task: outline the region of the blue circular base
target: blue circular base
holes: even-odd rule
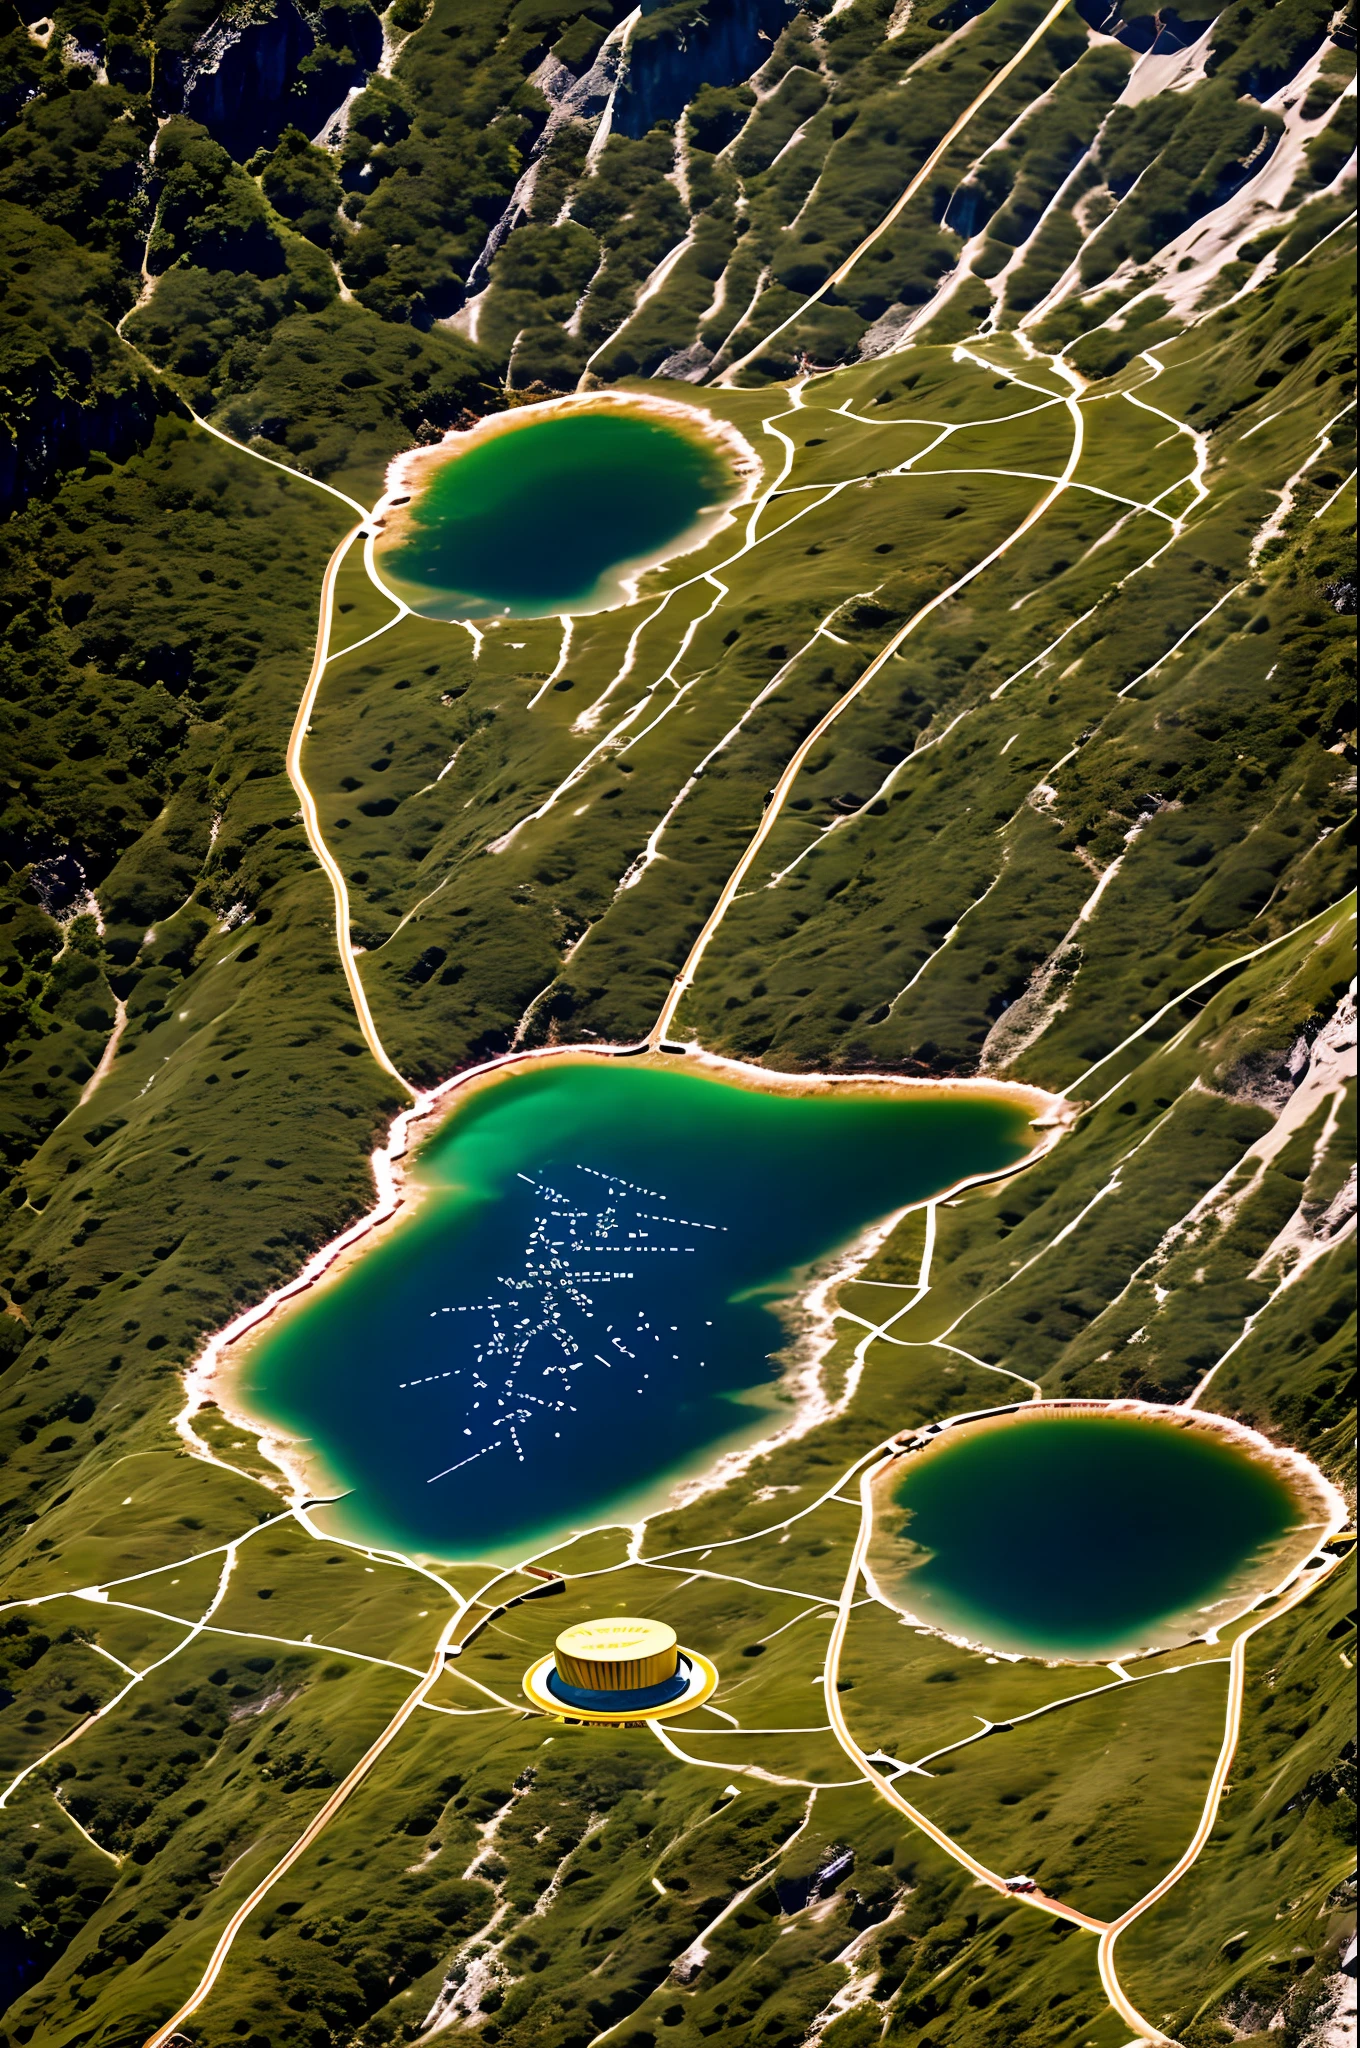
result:
[[[675,1675],[653,1686],[620,1691],[579,1688],[564,1682],[554,1666],[542,1681],[549,1693],[564,1705],[595,1712],[618,1713],[638,1709],[653,1709],[679,1698],[691,1684],[692,1668],[688,1660],[681,1654]]]

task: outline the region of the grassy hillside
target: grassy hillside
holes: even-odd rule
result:
[[[522,396],[611,382],[684,398],[739,427],[763,464],[756,507],[613,613],[469,631],[391,611],[351,545],[338,571],[329,660],[301,753],[378,1037],[402,1077],[426,1087],[511,1046],[636,1042],[691,964],[667,1037],[784,1070],[1019,1078],[1069,1096],[1072,1126],[1035,1167],[905,1221],[841,1295],[825,1378],[837,1415],[692,1505],[554,1553],[566,1595],[510,1609],[453,1660],[325,1831],[252,1912],[187,2039],[260,2048],[475,2036],[511,2048],[612,2044],[1114,2048],[1130,2036],[1102,1991],[1093,1933],[986,1888],[875,1792],[830,1729],[820,1678],[859,1523],[853,1467],[894,1432],[1024,1392],[1204,1400],[1353,1486],[1354,922],[1353,55],[1310,0],[1236,5],[1201,26],[1066,11],[1003,76],[1043,17],[1027,0],[919,17],[879,0],[788,15],[755,71],[685,83],[692,9],[652,12],[635,76],[689,95],[678,117],[592,145],[627,59],[618,7],[395,5],[387,14],[86,10],[6,28],[0,165],[6,248],[4,609],[8,753],[0,878],[3,1243],[0,2041],[138,2048],[192,1990],[223,1927],[389,1723],[485,1570],[357,1549],[288,1497],[266,1446],[213,1406],[180,1437],[181,1376],[207,1334],[283,1282],[372,1202],[371,1152],[408,1095],[372,1057],[341,969],[333,904],[283,759],[313,653],[322,576],[397,451]],[[955,1844],[1105,1920],[1141,1899],[1193,1834],[1222,1733],[1233,1634],[1117,1672],[988,1661],[864,1602],[851,1613],[837,1683],[851,1737]],[[1240,1749],[1204,1856],[1118,1940],[1124,1993],[1183,2047],[1324,2042],[1352,1906],[1354,1589],[1335,1549],[1306,1599],[1249,1639]],[[517,1683],[569,1614],[655,1612],[720,1666],[716,1705],[658,1732],[551,1726],[525,1712]],[[761,844],[697,961],[690,953],[757,832]],[[894,202],[995,80],[892,221]]]

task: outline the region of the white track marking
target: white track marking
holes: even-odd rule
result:
[[[914,1340],[890,1337],[886,1340],[905,1348],[940,1349],[959,1357],[982,1370],[1010,1378],[1029,1388],[1031,1400],[1041,1400],[1046,1397],[1040,1384],[1013,1370],[981,1359],[942,1338]]]
[[[447,1586],[455,1611],[441,1630],[429,1666],[383,1730],[291,1846],[231,1916],[217,1942],[207,1966],[187,2002],[149,2038],[144,2048],[168,2048],[182,2022],[198,2009],[211,1992],[242,1926],[269,1890],[308,1849],[367,1774],[413,1713],[426,1703],[427,1696],[442,1675],[460,1678],[501,1706],[519,1715],[527,1711],[522,1705],[508,1701],[446,1659],[449,1643],[468,1607],[484,1598],[511,1571],[498,1566],[477,1591],[465,1597]],[[413,1569],[422,1569],[397,1553],[392,1554]],[[390,1554],[365,1550],[365,1554],[383,1558]],[[226,1571],[218,1598],[225,1591]]]
[[[965,706],[937,733],[919,743],[912,752],[891,767],[878,786],[855,812],[836,816],[791,860],[782,868],[773,872],[764,887],[776,888],[806,859],[817,852],[835,833],[858,823],[873,810],[874,806],[884,800],[904,773],[950,737],[957,727],[973,715],[978,706]]]
[[[1110,1195],[1123,1192],[1121,1177],[1124,1167],[1156,1136],[1173,1112],[1174,1103],[1130,1149],[1119,1157],[1110,1178],[1081,1210],[1050,1239],[1046,1240],[1031,1256],[985,1293],[977,1295],[934,1342],[948,1349],[957,1349],[942,1342],[953,1335],[969,1315],[1005,1291],[1044,1256],[1076,1231],[1083,1221]],[[961,1351],[960,1355],[989,1370],[1006,1371]],[[1040,1392],[1035,1382],[1025,1381],[1034,1388],[1036,1398]],[[1132,1278],[1121,1291],[1121,1296],[1132,1282]],[[1112,1301],[1101,1312],[1102,1316],[1112,1305]]]
[[[1046,397],[1043,403],[1011,413],[951,422],[918,415],[874,417],[853,412],[853,398],[832,409],[835,416],[880,429],[896,426],[929,427],[941,430],[945,436],[962,431],[983,430],[1014,422],[1063,405],[1067,402],[1064,394],[1054,394]],[[959,344],[953,352],[954,361],[968,359],[991,375],[1006,374],[1011,381],[1033,390],[1043,389],[1007,371],[1003,371]]]
[[[872,809],[874,805],[884,799],[902,774],[929,750],[943,743],[962,721],[972,717],[979,706],[974,705],[963,708],[941,731],[925,741],[900,762],[894,765],[862,806],[854,813],[833,818],[823,831],[784,867],[776,872],[768,886],[777,886],[806,858],[817,851],[830,836],[846,827],[859,823]],[[1202,464],[1205,454],[1200,448],[1195,430],[1188,428],[1168,414],[1158,413],[1170,424],[1194,437],[1197,451],[1197,465],[1195,470],[1168,487],[1163,496],[1189,482],[1199,494],[1184,514],[1172,516],[1159,511],[1155,500],[1149,505],[1139,507],[1167,520],[1170,530],[1169,540],[1128,572],[1114,587],[1119,589],[1135,575],[1152,566],[1169,545],[1180,536],[1185,521],[1189,515],[1208,494],[1201,484]],[[995,701],[1015,682],[1043,661],[1068,635],[1094,615],[1103,599],[1098,601],[1074,620],[1047,646],[1004,680],[990,695],[990,701]],[[966,360],[989,372],[1000,368],[1012,381],[1025,385],[1025,388],[1041,391],[1043,387],[1029,382],[1001,366],[992,364],[966,347],[960,346],[953,351],[955,361]],[[912,463],[929,454],[938,441],[920,452],[896,470],[881,472],[885,476],[905,473]],[[1018,610],[1046,586],[1040,584],[1010,607],[1012,611]],[[962,431],[971,426],[987,426],[993,422],[957,422],[948,432]],[[1114,535],[1125,522],[1122,518],[1094,545],[1099,546]],[[1159,373],[1163,367],[1149,354],[1146,358]],[[1069,400],[1059,399],[1052,402],[1067,404]],[[931,471],[926,474],[943,474],[948,472]],[[1058,766],[1072,757],[1070,752]],[[1094,488],[1078,484],[1075,488]],[[1125,501],[1132,506],[1139,501]],[[1094,402],[1083,399],[1078,403]],[[1146,407],[1152,412],[1157,408]],[[1088,548],[1087,555],[1094,551]]]
[[[855,1780],[822,1783],[772,1772],[758,1765],[746,1765],[722,1760],[716,1761],[691,1755],[680,1748],[666,1730],[663,1723],[653,1720],[646,1726],[667,1751],[678,1760],[697,1768],[747,1776],[763,1782],[782,1786],[821,1790],[849,1789],[860,1782]],[[756,1891],[765,1880],[761,1877],[749,1888]]]
[[[644,1565],[650,1569],[686,1575],[691,1579],[702,1578],[739,1585],[748,1589],[763,1592],[779,1598],[793,1598],[808,1602],[816,1602],[818,1597],[803,1589],[768,1584],[737,1575],[694,1566],[676,1566],[649,1559],[637,1559],[632,1561],[635,1565]]]
[[[588,357],[577,386],[578,391],[587,389],[586,379],[594,363],[602,353],[618,339],[645,305],[663,288],[678,263],[694,245],[695,231],[692,223],[681,241],[671,248],[650,273],[640,289],[631,309]]]
[[[1080,1074],[1064,1091],[1069,1099],[1103,1066],[1138,1040],[1153,1025],[1221,976],[1250,963],[1307,931],[1326,918],[1340,913],[1352,899],[1349,895],[1291,929],[1241,955],[1226,961],[1163,1005],[1107,1053]]]
[[[642,635],[648,626],[666,610],[672,597],[681,586],[668,589],[651,611],[635,626],[627,644],[623,660],[618,670],[600,694],[573,722],[572,731],[581,733],[594,729],[605,706],[621,683],[633,672]]]
[[[770,270],[767,264],[758,274],[751,297],[742,313],[734,323],[715,353],[707,373],[711,377],[715,368],[735,338],[753,317],[770,277]],[[820,173],[813,190],[820,181]]]
[[[410,607],[403,605],[397,614],[382,626],[355,642],[326,654],[326,665],[352,654],[393,629],[405,617],[414,615]]]
[[[334,549],[323,577],[318,630],[311,671],[289,740],[286,758],[288,776],[300,798],[308,843],[330,881],[335,903],[337,948],[361,1032],[375,1061],[414,1097],[418,1092],[402,1077],[387,1054],[375,1027],[350,941],[348,896],[344,876],[325,845],[314,800],[301,772],[302,745],[328,659],[333,619],[334,587],[338,573],[356,537],[365,536],[365,569],[377,589],[397,608],[397,616],[367,638],[376,638],[411,612],[385,585],[377,574],[372,555],[374,537],[368,509],[342,491],[243,444],[194,413],[195,424],[211,436],[242,453],[335,498],[359,515],[360,525],[352,529]]]
[[[879,1794],[982,1884],[1015,1902],[1069,1921],[1092,1932],[1103,1933],[1108,1924],[1041,1893],[1011,1894],[1003,1878],[978,1860],[920,1810],[908,1803],[856,1742],[847,1725],[837,1689],[841,1653],[872,1530],[872,1482],[891,1460],[889,1456],[865,1467],[860,1476],[861,1512],[860,1525],[846,1574],[824,1668],[823,1687],[828,1716],[840,1745]]]
[[[767,1644],[786,1631],[812,1616],[818,1616],[830,1621],[834,1615],[834,1606],[829,1602],[825,1601],[809,1607],[765,1636],[758,1639],[762,1644]]]
[[[307,840],[331,884],[337,949],[359,1027],[374,1061],[415,1099],[419,1091],[402,1076],[388,1055],[373,1020],[350,935],[350,908],[346,881],[322,834],[317,806],[302,769],[302,753],[310,721],[327,663],[337,576],[352,544],[366,529],[362,526],[352,529],[334,549],[326,568],[321,591],[318,628],[312,665],[287,744],[285,763],[288,776],[299,798]]]
[[[1023,314],[1015,331],[1022,334],[1037,326],[1058,306],[1074,284],[1079,281],[1081,259],[1100,235],[1119,215],[1123,207],[1136,193],[1147,170],[1145,166],[1139,170],[1133,182],[1111,210],[1083,240],[1077,256],[1038,304]]]
[[[246,1642],[259,1642],[348,1657],[368,1664],[384,1666],[415,1678],[421,1675],[417,1669],[393,1660],[350,1649],[340,1645],[312,1639],[286,1638],[260,1631],[228,1628],[205,1622],[193,1624],[185,1617],[129,1601],[109,1600],[106,1606],[193,1628],[198,1633],[222,1636]]]
[[[847,692],[826,712],[792,756],[779,779],[752,838],[728,880],[672,986],[648,1041],[656,1046],[664,1039],[684,994],[692,982],[707,949],[754,860],[781,814],[786,800],[808,755],[847,707],[852,704],[922,621],[1001,558],[1044,515],[1074,473],[1081,456],[1084,437],[1084,418],[1076,397],[1082,387],[1076,373],[1063,367],[1058,371],[1069,379],[1073,391],[1067,402],[1073,425],[1072,443],[1063,474],[1005,539],[920,608],[886,644]]]
[[[1099,606],[1099,601],[1071,622],[1056,637],[1020,668],[1005,678],[1001,684],[990,693],[990,702],[999,699],[1010,686],[1047,658],[1070,634],[1092,617]],[[1012,605],[1011,610],[1019,608]]]
[[[710,1727],[687,1725],[685,1731],[687,1738],[708,1736],[732,1738],[737,1737],[760,1737],[832,1733],[829,1723],[790,1728],[748,1728],[738,1725],[730,1727]]]
[[[531,710],[535,708],[542,697],[561,676],[565,668],[571,646],[575,621],[571,615],[561,615],[559,621],[562,627],[562,638],[558,658],[554,667],[529,701],[527,708]]]
[[[672,1967],[686,1957],[691,1957],[700,1963],[707,1958],[706,1939],[767,1881],[768,1866],[782,1856],[791,1844],[807,1827],[818,1791],[830,1787],[808,1786],[809,1796],[801,1825],[755,1866],[755,1879],[738,1891],[712,1920],[693,1938]],[[710,1819],[727,1810],[732,1798],[740,1796],[735,1787],[728,1786],[730,1797],[726,1805],[716,1808],[713,1814],[685,1831],[673,1841],[657,1860],[658,1865]],[[588,2048],[597,2048],[621,2027],[635,2018],[652,1994],[648,1994],[640,2003],[593,2038]],[[661,1723],[651,1722],[650,1727],[666,1749],[679,1758],[683,1753],[663,1734]],[[771,1774],[747,1771],[748,1775],[769,1778]],[[653,1876],[652,1883],[664,1891],[659,1879]],[[700,1763],[699,1759],[683,1758],[692,1763]],[[782,1779],[771,1782],[787,1783],[796,1782]],[[726,1768],[704,1765],[705,1768]]]
[[[1104,1684],[1051,1701],[1033,1710],[1006,1717],[1006,1728],[1011,1729],[1049,1714],[1061,1708],[1122,1690],[1127,1687],[1193,1670],[1229,1663],[1226,1657],[1196,1659],[1187,1664],[1136,1674],[1121,1673],[1111,1684]],[[923,1766],[936,1758],[975,1744],[989,1736],[1000,1724],[988,1721],[979,1731],[918,1758],[907,1769],[919,1771]]]
[[[1167,422],[1180,434],[1187,436],[1195,449],[1196,461],[1190,479],[1196,489],[1196,507],[1209,495],[1205,480],[1210,454],[1210,437],[1206,432],[1197,429],[1139,398],[1135,392],[1126,392],[1121,394],[1126,402]],[[1154,380],[1164,374],[1166,368],[1152,352],[1144,350],[1141,359],[1148,363],[1154,372]]]
[[[891,1334],[892,1326],[914,1310],[930,1291],[930,1275],[936,1238],[938,1202],[930,1202],[926,1209],[926,1236],[918,1280],[912,1284],[911,1300],[881,1324],[872,1324],[840,1306],[833,1313],[838,1319],[858,1322],[870,1333],[856,1344],[849,1380],[857,1381],[864,1368],[869,1350],[874,1342],[881,1340],[901,1348],[941,1349],[962,1358],[983,1370],[1010,1378],[1027,1387],[1033,1400],[1044,1399],[1043,1391],[1038,1383],[1010,1369],[984,1361],[945,1340],[954,1326],[943,1337],[927,1340],[904,1339]],[[860,1283],[856,1284],[905,1285],[909,1283]]]
[[[1319,429],[1315,445],[1280,489],[1276,509],[1258,530],[1253,540],[1249,558],[1249,567],[1254,569],[1266,546],[1281,536],[1292,510],[1297,489],[1311,467],[1328,451],[1328,434],[1355,407],[1353,399]]]
[[[344,492],[296,468],[266,456],[218,428],[196,413],[190,413],[196,424],[209,435],[253,459],[273,468],[294,479],[309,485],[342,502],[365,520],[369,517],[368,509]]]
[[[1313,1246],[1281,1279],[1261,1307],[1246,1317],[1240,1334],[1207,1371],[1180,1407],[1185,1410],[1194,1410],[1221,1368],[1248,1339],[1269,1308],[1289,1290],[1322,1258],[1349,1241],[1356,1233],[1356,1218],[1353,1214],[1336,1235]]]
[[[1222,1744],[1209,1785],[1201,1818],[1188,1846],[1171,1870],[1134,1905],[1124,1912],[1102,1932],[1098,1950],[1098,1968],[1107,1997],[1124,2022],[1159,2048],[1176,2048],[1169,2037],[1143,2017],[1124,1992],[1115,1968],[1114,1950],[1121,1933],[1168,1892],[1194,1864],[1212,1834],[1238,1742],[1245,1689],[1246,1649],[1253,1636],[1270,1622],[1282,1616],[1306,1596],[1342,1562],[1338,1557],[1314,1572],[1300,1571],[1292,1588],[1236,1637],[1229,1656],[1229,1687]]]
[[[1343,491],[1356,483],[1358,471],[1354,470],[1343,481],[1329,497],[1321,508],[1313,516],[1314,522],[1320,520],[1331,508]]]
[[[967,917],[987,899],[1004,876],[1006,864],[1004,858],[1002,868],[983,892],[961,912],[959,918],[946,933],[940,943],[919,965],[911,978],[893,998],[888,1007],[888,1017],[892,1015],[898,1003],[914,988],[931,965],[951,944]]]
[[[631,731],[639,716],[643,713],[663,681],[674,681],[668,671],[648,685],[643,694],[599,742],[592,747],[534,811],[528,813],[499,838],[489,843],[487,850],[495,855],[506,851],[526,825],[542,820],[577,786],[595,763],[609,754],[623,751],[642,736]],[[845,486],[832,486],[824,498],[794,514],[787,526],[817,510]],[[725,591],[724,587],[702,616],[694,622],[696,627],[712,614]],[[704,577],[693,579],[716,581],[717,572],[704,572]],[[655,611],[642,625],[649,624],[656,615]],[[745,546],[733,560],[750,550]],[[687,688],[700,679],[695,676]],[[726,568],[729,563],[723,562],[718,568]],[[775,538],[773,534],[761,539]]]
[[[81,1109],[88,1103],[112,1068],[127,1021],[127,1006],[123,999],[115,997],[115,1021],[109,1037],[106,1042],[97,1065],[84,1086],[76,1106]]]
[[[777,494],[791,470],[797,452],[791,439],[774,423],[801,409],[802,381],[796,381],[787,389],[791,405],[762,421],[762,430],[781,443],[783,451],[778,472],[749,505],[743,545],[709,571],[698,572],[667,589],[651,612],[640,621],[630,637],[622,665],[598,698],[579,715],[572,728],[579,733],[595,729],[605,703],[633,670],[642,633],[664,612],[673,598],[702,580],[713,581],[717,574],[731,566],[759,544],[759,520]],[[774,530],[781,534],[785,527]]]
[[[106,1848],[94,1838],[73,1813],[61,1797],[60,1786],[53,1789],[53,1800],[63,1815],[93,1849],[113,1863],[117,1867],[122,1865],[123,1857]]]
[[[114,1664],[129,1676],[138,1676],[136,1669],[117,1657],[104,1646],[93,1640],[89,1640],[85,1646]]]
[[[217,1587],[211,1601],[200,1619],[189,1626],[187,1632],[172,1650],[135,1673],[126,1684],[102,1706],[86,1717],[60,1741],[18,1772],[0,1795],[0,1809],[6,1805],[13,1794],[29,1776],[78,1739],[96,1723],[107,1716],[150,1674],[175,1658],[191,1642],[201,1634],[225,1597],[236,1560],[237,1544],[225,1545],[225,1556]]]
[[[374,1741],[291,1846],[230,1917],[195,1988],[179,2009],[148,2038],[144,2048],[167,2048],[182,2025],[205,2002],[219,1975],[239,1931],[258,1903],[306,1851],[420,1705],[444,1671],[446,1647],[460,1617],[455,1614],[441,1632],[429,1669]]]
[[[718,381],[725,384],[755,359],[768,345],[846,278],[859,259],[886,233],[927,180],[954,140],[970,122],[973,116],[1024,61],[1064,10],[1068,0],[1058,0],[1012,57],[991,74],[983,88],[957,118],[926,158],[892,207],[873,230],[804,302],[735,362],[731,364]]]
[[[236,1537],[228,1539],[201,1552],[193,1553],[136,1573],[79,1588],[62,1588],[54,1591],[13,1599],[0,1605],[0,1614],[15,1608],[36,1605],[63,1598],[87,1598],[102,1599],[110,1588],[135,1583],[146,1578],[157,1577],[211,1557],[221,1555],[284,1521],[292,1519],[291,1511],[286,1510],[248,1528]]]
[[[824,618],[807,641],[790,656],[749,703],[736,722],[695,767],[648,838],[643,850],[626,871],[615,891],[616,899],[623,889],[635,886],[649,867],[660,857],[660,842],[679,809],[713,761],[734,742],[750,718],[778,688],[799,661],[824,637],[831,638],[830,624],[846,606],[872,593],[857,592],[839,602]]]
[[[955,469],[917,469],[911,472],[912,479],[941,476],[970,477],[999,477],[1053,484],[1061,483],[1064,489],[1086,492],[1125,506],[1131,511],[1162,518],[1169,524],[1174,524],[1174,516],[1159,509],[1155,501],[1147,502],[1133,499],[1094,485],[1069,479],[1059,479],[1043,473],[999,468],[970,467]],[[879,481],[904,473],[893,469],[871,479],[855,479],[851,481]],[[1166,489],[1165,495],[1189,481],[1189,477],[1182,477]]]

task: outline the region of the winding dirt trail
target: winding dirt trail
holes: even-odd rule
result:
[[[181,2026],[206,2001],[225,1963],[238,1933],[265,1895],[301,1857],[365,1777],[414,1712],[419,1708],[443,1671],[446,1648],[462,1614],[461,1608],[444,1627],[428,1668],[369,1749],[362,1756],[288,1850],[232,1914],[217,1941],[208,1964],[190,1996],[172,2016],[148,2038],[144,2048],[166,2048]]]
[[[850,1732],[840,1702],[837,1684],[841,1655],[873,1527],[872,1484],[897,1453],[891,1452],[865,1467],[860,1474],[861,1521],[842,1589],[824,1665],[823,1688],[828,1719],[842,1749],[883,1798],[971,1875],[1005,1897],[1104,1937],[1110,1925],[1042,1892],[1012,1893],[1001,1875],[980,1862],[897,1791],[894,1785],[871,1761]]]
[[[330,881],[334,902],[336,945],[360,1030],[373,1059],[415,1100],[419,1099],[418,1089],[400,1073],[386,1051],[373,1019],[350,936],[350,909],[346,881],[324,838],[315,801],[302,769],[302,752],[312,714],[328,660],[334,610],[334,591],[340,569],[356,539],[368,536],[368,526],[361,524],[351,529],[337,545],[327,564],[322,583],[317,634],[311,670],[291,730],[285,757],[288,776],[299,798],[308,844]]]
[[[1239,1739],[1245,1694],[1247,1648],[1254,1635],[1307,1598],[1342,1563],[1342,1556],[1330,1556],[1310,1569],[1308,1561],[1301,1564],[1291,1583],[1236,1637],[1230,1652],[1224,1735],[1197,1827],[1181,1856],[1160,1881],[1113,1922],[1104,1922],[1042,1892],[1011,1894],[1003,1878],[976,1859],[904,1798],[857,1744],[846,1723],[837,1686],[841,1656],[873,1529],[872,1483],[897,1454],[895,1448],[865,1464],[860,1473],[861,1524],[843,1584],[822,1677],[827,1717],[840,1746],[883,1797],[977,1880],[1015,1900],[1100,1935],[1097,1959],[1102,1988],[1118,2016],[1151,2048],[1179,2048],[1174,2039],[1144,2017],[1126,1993],[1115,1968],[1114,1951],[1119,1935],[1170,1892],[1194,1865],[1213,1834]]]
[[[127,1004],[122,998],[115,998],[115,1021],[98,1062],[82,1090],[77,1107],[82,1108],[90,1101],[111,1070],[127,1023]]]
[[[1245,1689],[1247,1647],[1256,1633],[1297,1606],[1343,1562],[1339,1555],[1313,1571],[1302,1567],[1292,1587],[1244,1630],[1233,1643],[1229,1660],[1229,1681],[1224,1734],[1199,1823],[1182,1856],[1167,1874],[1137,1902],[1103,1930],[1097,1952],[1101,1983],[1112,2006],[1127,2023],[1158,2048],[1178,2048],[1174,2040],[1141,2015],[1123,1989],[1115,1967],[1114,1950],[1120,1935],[1150,1908],[1161,1900],[1196,1863],[1215,1826],[1240,1735]]]
[[[1046,358],[1051,368],[1072,387],[1064,402],[1073,422],[1071,446],[1063,470],[1022,521],[996,547],[921,606],[889,640],[851,686],[822,717],[793,754],[775,786],[754,834],[723,888],[670,989],[648,1040],[653,1049],[663,1045],[682,998],[692,983],[706,951],[759,852],[776,825],[801,769],[818,743],[923,621],[1000,559],[1042,518],[1071,482],[1083,452],[1085,423],[1080,403],[1082,380],[1060,357]]]

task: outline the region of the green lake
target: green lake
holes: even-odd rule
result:
[[[655,563],[688,539],[693,544],[741,489],[734,465],[718,438],[658,408],[589,405],[529,414],[462,437],[427,456],[408,458],[411,502],[388,513],[377,551],[380,573],[398,595],[424,615],[446,619],[526,618],[603,608],[622,599],[626,574]]]
[[[679,1477],[703,1471],[720,1451],[764,1437],[791,1413],[778,1389],[792,1330],[782,1309],[813,1269],[879,1219],[967,1178],[1009,1168],[1034,1148],[1033,1101],[992,1091],[840,1085],[800,1091],[734,1085],[671,1060],[625,1061],[584,1056],[531,1064],[474,1089],[424,1147],[414,1168],[425,1195],[408,1219],[379,1234],[345,1267],[265,1328],[237,1368],[237,1397],[250,1412],[301,1439],[320,1477],[353,1491],[335,1515],[348,1533],[448,1558],[522,1555],[537,1539],[656,1508]]]
[[[1315,1514],[1279,1470],[1222,1431],[1142,1415],[1046,1411],[953,1428],[886,1474],[877,1503],[871,1566],[883,1591],[919,1621],[995,1650],[1095,1660],[1190,1639],[1243,1603],[1310,1549],[1317,1531],[1305,1528]]]

